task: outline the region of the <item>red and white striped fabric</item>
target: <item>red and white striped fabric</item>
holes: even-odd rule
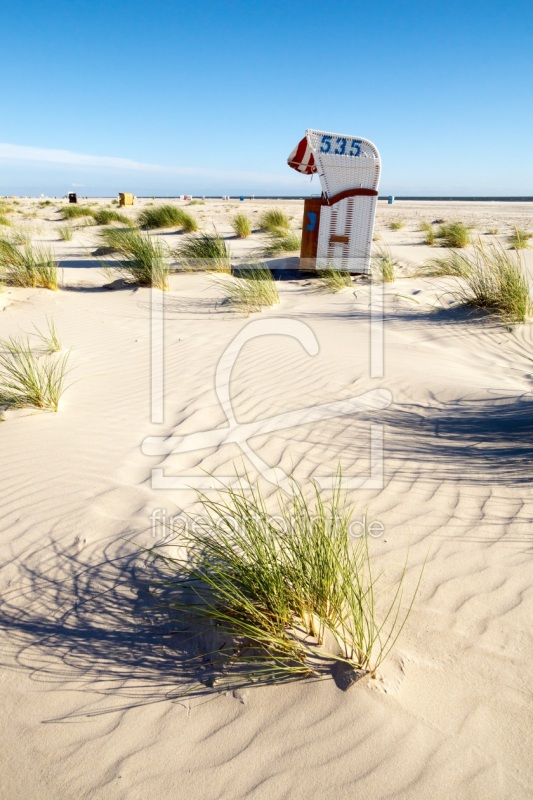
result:
[[[289,155],[287,162],[290,167],[304,174],[314,174],[317,170],[314,157],[306,136],[305,135],[302,139]]]

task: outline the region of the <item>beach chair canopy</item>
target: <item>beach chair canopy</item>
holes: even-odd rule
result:
[[[315,163],[314,157],[306,135],[304,136],[288,157],[288,165],[297,171],[304,174],[311,174],[316,173],[317,169]]]
[[[316,257],[316,267],[321,270],[330,266],[356,273],[369,271],[372,241],[381,165],[379,153],[375,145],[364,137],[308,129],[305,136],[291,153],[288,159],[289,166],[304,174],[318,174],[322,189],[322,198],[319,209],[311,212],[316,217],[319,210],[319,225],[304,228],[301,258],[305,258],[308,263]]]

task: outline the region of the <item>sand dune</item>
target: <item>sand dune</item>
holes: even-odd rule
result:
[[[220,304],[220,290],[206,274],[174,274],[165,301],[165,393],[163,422],[151,421],[151,294],[149,289],[105,289],[108,279],[90,257],[96,229],[82,228],[69,243],[57,241],[58,214],[27,200],[21,223],[36,241],[51,243],[64,264],[60,292],[8,287],[0,295],[0,338],[27,331],[53,317],[73,369],[58,415],[8,409],[0,426],[1,466],[0,524],[2,531],[0,582],[2,737],[2,798],[146,798],[314,798],[528,798],[533,786],[531,765],[532,691],[531,591],[533,494],[531,489],[533,334],[530,322],[511,333],[494,320],[457,309],[445,292],[451,282],[409,277],[412,268],[437,252],[421,243],[420,219],[463,219],[488,240],[504,240],[513,225],[533,227],[531,204],[459,204],[406,202],[379,206],[377,231],[403,265],[396,281],[385,288],[384,370],[382,377],[370,377],[369,286],[362,282],[335,295],[317,293],[308,279],[279,282],[280,304],[246,319]],[[343,694],[331,680],[188,695],[190,670],[147,596],[139,550],[154,544],[153,511],[177,514],[195,501],[189,485],[206,474],[230,476],[243,465],[268,494],[274,492],[236,442],[145,456],[142,441],[152,436],[161,441],[228,426],[214,380],[218,360],[237,335],[257,320],[270,321],[269,334],[248,340],[236,358],[231,381],[233,414],[240,425],[385,389],[393,399],[386,409],[301,422],[280,431],[254,435],[247,443],[264,462],[302,480],[334,475],[339,462],[348,481],[370,474],[370,425],[382,425],[385,450],[383,488],[358,488],[349,492],[358,516],[381,522],[385,533],[370,542],[378,567],[394,570],[409,551],[407,582],[413,587],[425,561],[422,585],[404,633],[376,678]],[[244,204],[210,201],[191,210],[205,226],[211,220],[229,237],[231,216]],[[319,346],[313,356],[286,330],[287,319],[308,330]],[[242,253],[258,248],[260,233],[250,241],[231,240],[231,247]],[[298,223],[302,203],[288,200],[282,204]],[[258,201],[244,210],[256,217],[267,204]],[[405,219],[405,229],[392,232],[390,219]],[[533,272],[532,252],[525,252],[527,267]],[[155,489],[152,469],[164,480]]]

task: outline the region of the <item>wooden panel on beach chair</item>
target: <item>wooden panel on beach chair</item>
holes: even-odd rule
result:
[[[316,265],[320,217],[321,209],[325,202],[320,198],[307,198],[304,202],[304,210],[302,228],[302,239],[300,255],[300,269],[314,269]]]

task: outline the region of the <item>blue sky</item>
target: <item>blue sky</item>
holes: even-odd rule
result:
[[[381,193],[401,195],[533,195],[533,3],[514,0],[506,4],[476,1],[376,2],[245,2],[104,0],[25,0],[24,4],[3,3],[0,43],[4,68],[0,118],[0,194],[62,194],[75,187],[83,196],[132,191],[139,195],[224,194],[287,195],[317,193],[320,185],[286,167],[286,157],[308,127],[368,137],[382,153]]]

